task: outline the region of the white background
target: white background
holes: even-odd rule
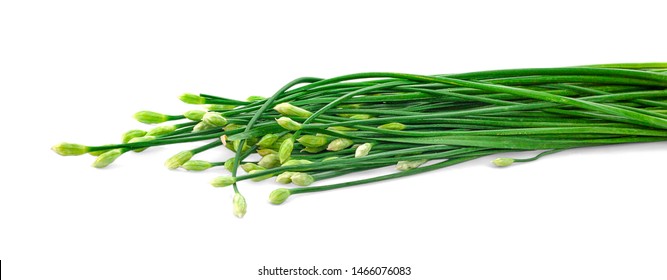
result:
[[[317,194],[294,196],[282,206],[271,206],[265,198],[277,186],[270,182],[240,184],[248,202],[248,215],[242,220],[231,215],[232,189],[216,189],[207,184],[220,170],[194,174],[164,169],[162,160],[191,145],[151,149],[141,154],[126,154],[107,170],[91,169],[92,156],[60,158],[48,149],[61,140],[95,145],[116,142],[124,130],[146,127],[130,118],[134,112],[145,109],[178,114],[190,108],[176,99],[183,92],[207,93],[242,99],[249,95],[269,96],[288,81],[301,76],[329,77],[363,71],[394,71],[425,74],[448,73],[505,68],[561,66],[619,62],[667,61],[664,8],[659,1],[603,2],[562,1],[540,4],[536,1],[402,1],[330,1],[246,1],[232,4],[219,1],[3,1],[0,5],[0,103],[3,120],[0,198],[0,255],[3,279],[206,279],[282,279],[256,273],[263,266],[342,268],[357,266],[412,266],[412,276],[393,279],[667,279],[667,189],[665,182],[666,143],[639,144],[568,151],[531,163],[501,169],[490,167],[491,156],[448,169],[389,182]],[[222,149],[207,153],[202,158],[223,160],[231,155]],[[388,279],[354,276],[319,278],[324,279]],[[284,279],[313,279],[305,276]]]

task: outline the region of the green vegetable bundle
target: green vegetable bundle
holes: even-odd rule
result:
[[[499,158],[492,162],[498,166],[529,161],[566,149],[626,143],[667,141],[667,63],[633,63],[554,68],[513,69],[442,75],[419,75],[396,73],[359,73],[327,79],[304,77],[290,82],[268,98],[252,96],[245,100],[237,100],[205,94],[184,94],[179,98],[185,103],[205,106],[206,110],[192,110],[179,115],[168,115],[147,111],[138,112],[134,118],[145,124],[171,123],[147,130],[132,130],[125,133],[120,144],[93,146],[64,143],[54,146],[53,150],[63,156],[87,154],[98,156],[92,166],[99,168],[107,166],[124,153],[131,151],[139,152],[149,147],[179,143],[209,141],[203,145],[177,153],[164,163],[170,169],[182,168],[193,172],[218,167],[232,174],[214,178],[211,183],[215,187],[232,186],[235,193],[233,201],[234,213],[240,217],[245,216],[247,204],[238,187],[239,182],[248,180],[257,181],[273,178],[280,184],[293,183],[295,187],[275,189],[269,196],[270,203],[280,204],[295,194],[330,190],[407,176],[443,168],[488,155],[512,151],[540,151],[535,157],[525,159]],[[386,175],[335,184],[322,184],[326,179],[392,165],[398,170]],[[236,153],[230,159],[212,162],[193,159],[197,154],[222,146]],[[261,160],[249,160],[255,152],[261,156]],[[240,174],[239,167],[246,173]]]

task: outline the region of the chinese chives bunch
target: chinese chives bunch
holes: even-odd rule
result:
[[[180,98],[183,102],[204,107],[173,116],[144,110],[135,114],[136,120],[148,124],[162,124],[149,130],[131,130],[123,134],[120,144],[95,146],[61,143],[52,148],[56,153],[66,156],[88,154],[96,156],[93,167],[104,168],[125,153],[131,151],[138,152],[154,146],[191,142],[204,142],[188,150],[179,152],[166,161],[165,166],[170,169],[182,168],[191,171],[219,168],[223,174],[210,182],[215,187],[232,187],[235,194],[233,201],[235,216],[245,216],[247,204],[239,189],[239,183],[247,180],[258,181],[273,178],[279,184],[293,184],[275,190],[268,195],[271,203],[280,204],[295,194],[330,190],[407,176],[443,168],[484,156],[512,151],[539,151],[535,157],[526,159],[498,158],[492,162],[498,166],[507,166],[517,162],[531,161],[543,156],[567,149],[592,146],[667,140],[667,63],[631,63],[552,68],[510,69],[443,75],[418,75],[398,73],[360,73],[325,79],[306,77],[293,80],[268,98],[252,96],[243,101],[205,94],[183,94]],[[326,179],[393,165],[396,171],[380,176],[334,184],[326,184]],[[215,162],[197,160],[195,155],[216,148],[225,148],[234,152],[233,157]],[[261,155],[261,160],[247,160],[254,153]]]

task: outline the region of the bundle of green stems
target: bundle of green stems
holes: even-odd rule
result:
[[[570,67],[497,70],[443,75],[422,75],[377,72],[352,74],[326,79],[303,77],[288,83],[268,98],[252,96],[243,101],[205,94],[184,94],[179,97],[183,102],[204,107],[173,116],[144,110],[135,114],[136,120],[148,124],[169,124],[156,126],[149,130],[131,130],[123,134],[122,143],[96,146],[62,143],[52,147],[55,152],[65,156],[88,154],[98,156],[92,166],[102,169],[127,151],[140,152],[150,147],[189,142],[207,142],[189,150],[178,152],[164,163],[170,169],[182,168],[191,171],[219,168],[231,174],[214,178],[210,183],[216,187],[232,186],[234,192],[233,209],[235,216],[244,217],[248,206],[238,187],[241,181],[257,181],[274,178],[277,183],[295,185],[276,189],[269,194],[269,202],[280,205],[292,195],[336,189],[408,176],[447,167],[493,154],[517,151],[537,151],[536,157],[521,159],[499,157],[492,162],[502,167],[518,162],[526,162],[564,150],[582,147],[667,140],[667,63],[627,63]],[[341,183],[326,184],[327,179],[394,165],[397,170],[389,174]],[[227,148],[234,153],[233,157],[214,162],[193,159],[195,155],[219,147]],[[249,160],[254,153],[261,155],[261,160]]]

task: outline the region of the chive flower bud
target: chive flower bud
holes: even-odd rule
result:
[[[89,151],[89,147],[84,145],[62,142],[58,144],[53,146],[52,149],[53,151],[62,156],[76,156],[84,154],[88,152]]]
[[[209,124],[213,126],[221,127],[226,125],[227,123],[227,119],[223,117],[220,113],[216,112],[206,112],[202,118],[202,121]]]
[[[228,124],[222,129],[225,131],[229,131],[243,128],[245,127],[244,125],[236,124]]]
[[[123,154],[123,150],[121,149],[113,149],[99,155],[93,163],[92,166],[96,168],[103,168],[109,165],[114,162],[117,158]]]
[[[251,180],[255,182],[257,182],[265,180],[269,178],[273,177],[273,174],[267,174],[265,175],[260,176],[256,177],[253,177]],[[253,170],[247,173],[251,175],[253,174],[264,170]]]
[[[265,168],[258,165],[254,163],[244,163],[246,164],[242,164],[241,167],[244,171],[249,173],[250,172],[256,170],[260,170],[258,171],[265,170]]]
[[[292,182],[291,178],[296,172],[287,171],[280,174],[276,177],[276,182],[283,184],[288,184]]]
[[[292,105],[288,103],[281,103],[277,105],[273,108],[273,109],[279,112],[281,115],[291,117],[289,116],[298,117],[302,117],[306,118],[312,115],[312,113],[311,112],[299,107]]]
[[[339,106],[339,108],[344,109],[359,109],[361,106],[361,104],[357,103],[355,104],[344,104]]]
[[[249,96],[246,100],[249,102],[253,102],[265,100],[267,98],[260,96]]]
[[[326,137],[322,136],[307,135],[303,135],[303,136],[296,140],[302,144],[306,147],[313,148],[315,148],[326,145],[328,143],[328,139]]]
[[[286,129],[291,131],[295,131],[301,129],[301,124],[295,121],[288,117],[281,117],[277,119],[276,120],[280,126]]]
[[[140,137],[136,137],[129,140],[128,143],[146,142],[155,140],[157,138],[154,136],[144,136]],[[149,147],[144,147],[142,148],[135,149],[132,151],[137,152],[141,152],[148,148]]]
[[[338,138],[334,140],[328,145],[327,150],[332,151],[339,151],[347,148],[354,144],[352,140],[344,138]]]
[[[391,122],[393,123],[389,123],[378,126],[378,128],[382,129],[393,130],[403,130],[407,127],[405,125],[397,122]]]
[[[293,149],[294,142],[291,138],[284,141],[283,142],[280,147],[278,154],[281,163],[284,162],[289,158],[291,154]]]
[[[147,132],[143,130],[130,130],[122,134],[122,143],[127,143],[132,139],[138,137],[146,136]]]
[[[499,167],[506,167],[511,165],[516,161],[512,158],[497,158],[491,162],[493,163],[493,164]]]
[[[190,160],[182,164],[181,167],[189,171],[201,171],[206,170],[212,167],[213,166],[210,162],[201,160]]]
[[[227,176],[218,176],[211,181],[210,184],[215,187],[224,187],[229,186],[235,183],[236,182],[236,178],[235,177]]]
[[[269,202],[276,205],[282,204],[283,202],[287,200],[291,194],[290,190],[285,188],[280,188],[271,192],[269,196]]]
[[[246,145],[251,146],[252,146],[258,143],[259,139],[260,138],[255,137],[251,137],[246,139]]]
[[[204,121],[201,121],[194,126],[192,132],[197,132],[212,129],[216,127]]]
[[[420,159],[422,160],[403,161],[399,161],[397,164],[396,169],[402,171],[404,171],[416,168],[427,162],[427,159]]]
[[[231,151],[235,152],[235,148],[233,142],[226,142],[225,147],[229,149]]]
[[[272,149],[264,148],[266,149],[258,149],[257,152],[260,156],[266,156],[270,154],[278,154],[278,152]]]
[[[242,140],[236,140],[232,142],[232,148],[233,151],[237,151],[239,148],[241,141]],[[249,149],[250,147],[247,142],[249,141],[246,141],[243,146],[242,151],[245,151]]]
[[[235,193],[234,197],[233,198],[233,212],[235,216],[239,218],[243,218],[246,213],[247,209],[247,204],[245,198],[239,193]]]
[[[313,183],[314,182],[314,178],[310,175],[306,173],[298,172],[292,176],[291,177],[292,183],[299,186],[307,186]]]
[[[233,109],[237,107],[236,105],[215,104],[209,104],[211,105],[206,105],[205,109],[206,108],[210,111],[228,111]]]
[[[233,167],[235,158],[231,158],[226,161],[225,160],[224,167],[225,169],[231,172]]]
[[[138,121],[142,123],[149,124],[155,124],[165,122],[169,120],[169,118],[167,115],[151,111],[141,111],[134,114],[134,118]]]
[[[282,144],[282,143],[288,139],[291,139],[293,135],[290,133],[286,133],[286,134],[277,139],[274,143],[270,148],[274,150],[278,150]]]
[[[178,153],[166,160],[165,165],[168,169],[175,169],[179,167],[191,159],[194,154],[192,151],[188,150],[186,151],[182,151]]]
[[[308,160],[302,159],[291,159],[293,160],[289,160],[283,163],[281,166],[285,166],[300,165],[311,164],[312,162]]]
[[[276,141],[279,137],[275,134],[266,134],[261,138],[257,144],[259,146],[263,148],[266,148],[272,146]]]
[[[323,146],[319,147],[307,147],[301,150],[310,153],[318,153],[326,149],[326,146]]]
[[[355,114],[348,117],[351,119],[360,120],[364,120],[369,119],[373,116],[366,114]]]
[[[206,111],[198,110],[191,110],[187,111],[182,115],[186,118],[193,121],[201,121],[204,116],[206,113]]]
[[[364,143],[356,148],[355,153],[355,158],[358,158],[363,157],[369,154],[370,150],[371,152],[372,144],[370,143]]]
[[[177,127],[173,125],[168,125],[164,126],[159,126],[154,128],[150,130],[145,134],[148,136],[161,136],[175,131]]]
[[[277,154],[268,154],[264,156],[263,156],[259,162],[258,161],[258,165],[264,168],[268,169],[276,167],[280,165],[280,160]]]
[[[185,93],[180,96],[179,97],[180,100],[185,103],[190,104],[204,104],[206,103],[206,99],[196,94],[189,93]]]
[[[331,130],[333,130],[338,132],[351,131],[355,131],[359,129],[353,128],[342,126],[332,126],[326,129]]]

